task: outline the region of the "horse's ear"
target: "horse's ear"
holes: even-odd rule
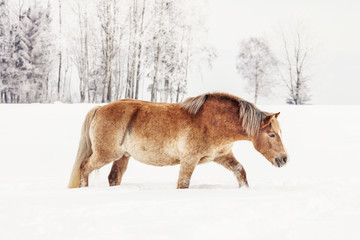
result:
[[[280,113],[281,112],[279,112],[275,114],[275,118],[279,118],[278,117]]]
[[[261,128],[264,128],[270,124],[272,120],[278,116],[280,114],[278,113],[276,114],[270,114],[264,117],[264,118],[261,122]]]

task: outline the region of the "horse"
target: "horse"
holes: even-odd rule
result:
[[[261,111],[253,104],[241,98],[225,93],[209,93],[186,99],[179,103],[159,103],[128,99],[119,100],[103,106],[97,106],[88,112],[82,127],[79,146],[68,188],[87,187],[89,174],[109,163],[113,163],[108,179],[110,186],[120,185],[123,175],[127,168],[128,162],[130,157],[146,164],[157,166],[166,166],[180,164],[180,168],[177,185],[178,189],[189,188],[191,177],[196,165],[211,162],[218,163],[235,174],[239,187],[248,186],[245,169],[236,159],[232,151],[233,143],[240,140],[247,140],[252,142],[255,149],[259,152],[273,165],[280,168],[286,165],[288,161],[287,154],[283,146],[281,138],[281,130],[277,119],[280,113],[269,113]]]

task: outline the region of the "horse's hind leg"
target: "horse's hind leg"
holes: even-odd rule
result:
[[[247,181],[245,169],[243,167],[235,158],[232,152],[230,154],[216,158],[214,161],[215,162],[223,166],[234,173],[238,181],[239,185],[239,187],[246,186],[248,187],[248,181]]]
[[[123,157],[118,160],[113,162],[112,168],[110,173],[108,177],[109,185],[112,186],[120,185],[121,183],[122,177],[125,172],[127,168],[128,162],[130,157],[125,155],[123,155]]]
[[[117,157],[110,157],[110,155],[106,154],[98,155],[100,154],[94,153],[82,163],[80,169],[80,187],[87,187],[88,185],[88,179],[91,172],[95,170],[99,169],[109,163],[114,161],[115,160],[119,158]]]
[[[80,167],[80,187],[88,187],[88,179],[89,175],[92,171],[96,169],[96,166],[98,161],[96,161],[96,158],[94,154],[93,154],[84,161],[82,163]]]

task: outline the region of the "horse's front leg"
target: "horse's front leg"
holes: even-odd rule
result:
[[[228,155],[222,156],[215,159],[214,162],[215,162],[223,166],[234,173],[238,181],[239,185],[239,187],[245,186],[249,187],[248,182],[246,176],[246,172],[244,168],[235,158],[232,152],[231,151]]]
[[[197,161],[193,159],[185,159],[180,161],[180,169],[178,181],[177,186],[178,190],[179,189],[189,188],[190,182],[191,177],[194,170],[199,161]]]

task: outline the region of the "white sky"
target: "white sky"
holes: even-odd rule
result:
[[[360,79],[359,75],[360,65],[360,1],[354,0],[271,0],[254,0],[250,1],[230,0],[210,0],[209,21],[209,40],[217,50],[218,57],[212,70],[204,70],[201,78],[194,76],[189,80],[189,88],[188,95],[194,95],[208,91],[226,91],[248,99],[253,100],[246,88],[246,83],[236,71],[235,64],[235,58],[239,42],[249,37],[266,37],[271,43],[272,47],[276,49],[279,43],[276,37],[281,25],[295,25],[299,21],[308,25],[312,37],[311,42],[314,46],[312,74],[313,78],[310,84],[312,99],[311,104],[360,104]],[[284,103],[286,96],[286,89],[278,88],[267,98],[259,98],[259,104],[279,104]]]

